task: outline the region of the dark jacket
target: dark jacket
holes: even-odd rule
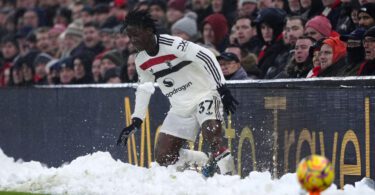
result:
[[[71,56],[77,56],[83,53],[88,52],[92,53],[93,56],[96,56],[104,51],[105,49],[102,43],[100,42],[95,46],[91,48],[87,47],[83,42],[71,51]]]
[[[340,69],[341,69],[346,65],[345,58],[341,58],[340,60],[330,66],[326,69],[319,73],[318,77],[332,77],[339,76],[339,73]]]
[[[360,69],[358,73],[360,73],[357,75],[362,76],[364,76],[375,75],[375,60],[371,60],[373,61],[365,61],[365,62],[361,64]]]
[[[282,39],[280,39],[273,44],[267,47],[264,51],[264,56],[260,58],[259,63],[258,61],[258,66],[262,72],[260,78],[263,78],[268,79],[276,77],[280,72],[282,72],[286,65],[289,54],[289,46],[285,45]]]
[[[226,75],[225,78],[227,80],[245,80],[249,79],[249,78],[246,72],[243,68],[244,67],[240,67],[240,69],[239,69],[234,73],[228,77]]]
[[[313,68],[311,60],[307,60],[303,63],[297,63],[294,59],[289,62],[285,69],[285,70],[278,74],[275,78],[306,78],[309,71]]]
[[[259,38],[260,37],[256,36],[253,37],[247,42],[240,46],[243,48],[247,49],[247,51],[256,55],[258,55],[261,50],[261,49],[263,45],[263,44]]]

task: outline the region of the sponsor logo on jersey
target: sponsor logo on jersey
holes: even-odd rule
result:
[[[192,85],[192,82],[189,82],[180,87],[176,88],[174,88],[171,92],[167,93],[166,94],[167,97],[171,97],[176,94],[180,92],[180,91],[184,91]]]
[[[184,40],[182,40],[178,45],[177,49],[180,49],[182,51],[186,51],[186,49],[188,45],[188,41]]]
[[[165,78],[163,81],[164,86],[167,87],[172,87],[174,84],[174,80],[169,78]]]

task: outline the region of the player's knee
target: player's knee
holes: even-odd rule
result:
[[[156,149],[155,152],[155,161],[161,166],[167,166],[175,163],[178,159],[178,154],[171,153],[166,151],[162,151],[161,149]]]

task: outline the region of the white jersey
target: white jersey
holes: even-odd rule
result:
[[[158,53],[154,56],[149,56],[146,51],[142,51],[137,54],[135,61],[137,72],[139,76],[140,84],[137,90],[135,111],[132,116],[143,119],[151,96],[150,90],[143,90],[142,85],[156,82],[165,96],[169,98],[173,111],[185,113],[191,111],[198,104],[200,99],[210,93],[217,93],[217,87],[221,86],[225,81],[224,77],[214,54],[207,49],[194,43],[182,39],[178,37],[163,34],[157,37],[159,49]]]

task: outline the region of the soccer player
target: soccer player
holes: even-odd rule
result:
[[[179,157],[179,151],[187,140],[195,141],[197,130],[201,129],[205,140],[209,143],[211,154],[209,162],[204,166],[202,171],[205,176],[212,176],[219,169],[222,174],[227,173],[220,166],[225,160],[232,159],[231,152],[222,145],[222,121],[223,109],[228,113],[234,113],[238,104],[225,84],[225,80],[215,56],[207,49],[196,44],[182,39],[178,37],[157,33],[154,22],[147,11],[136,10],[129,13],[124,22],[123,29],[128,35],[132,43],[138,52],[135,59],[136,69],[139,76],[139,84],[136,92],[135,109],[132,115],[132,124],[122,130],[117,143],[126,145],[129,135],[140,127],[145,116],[151,95],[154,91],[154,82],[158,83],[162,92],[170,101],[171,107],[162,125],[155,148],[155,160],[162,166],[167,166],[175,163]]]

